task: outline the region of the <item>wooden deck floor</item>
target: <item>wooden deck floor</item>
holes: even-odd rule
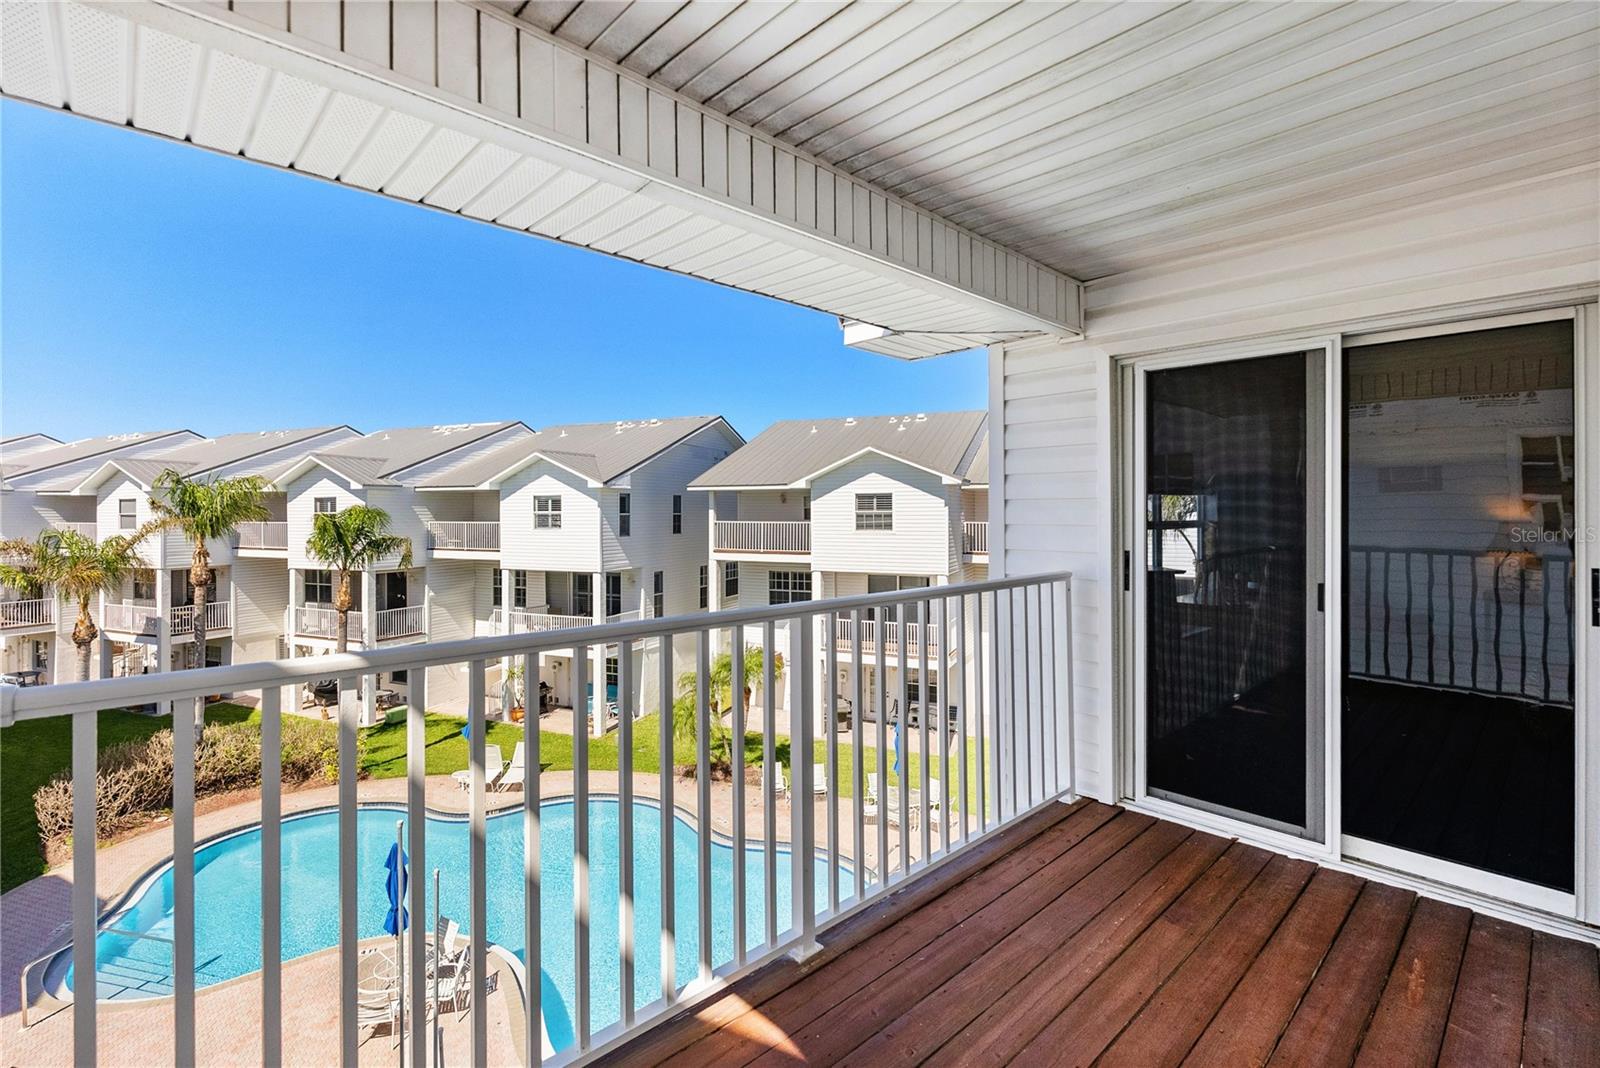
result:
[[[1594,945],[1557,938],[1402,891],[1116,808],[1087,802],[1043,814],[977,847],[935,886],[911,886],[834,933],[823,953],[802,966],[784,960],[749,977],[688,1017],[669,1022],[613,1055],[609,1063],[698,1066],[755,1064],[944,1065],[1369,1065],[1600,1065],[1600,959]]]

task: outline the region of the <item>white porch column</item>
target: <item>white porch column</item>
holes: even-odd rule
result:
[[[510,605],[511,569],[501,568],[497,570],[500,576],[501,600],[500,612],[501,616],[498,633],[509,635],[512,631],[509,609]],[[512,667],[512,657],[501,657],[500,664],[502,693]],[[525,693],[523,701],[525,713],[530,700],[529,682],[524,678],[523,683]],[[501,711],[502,718],[509,721],[510,709],[504,706]],[[535,708],[534,712],[535,718],[538,712]],[[536,679],[534,688],[536,692]]]
[[[377,647],[377,586],[375,569],[367,568],[362,576],[361,603],[363,634],[363,649],[373,649]],[[362,697],[361,722],[365,725],[376,723],[376,678],[372,684],[363,686]]]
[[[155,573],[156,603],[156,671],[167,672],[172,670],[171,615],[172,607],[171,572],[165,569],[158,569]],[[174,711],[171,702],[161,702],[156,710],[160,714],[170,714]]]
[[[811,646],[815,671],[814,678],[823,679],[826,684],[812,687],[812,719],[814,726],[814,737],[825,737],[824,733],[828,726],[825,721],[826,696],[827,688],[836,686],[836,680],[828,675],[826,665],[826,645],[833,640],[834,634],[824,632],[825,622],[822,617],[814,617],[812,621],[813,635]],[[811,571],[812,595],[813,600],[821,600],[827,596],[823,588],[824,572],[813,567]]]
[[[507,634],[512,632],[511,621],[513,570],[509,568],[500,568],[500,575],[501,601],[500,608],[501,616],[500,633]]]
[[[708,588],[708,610],[712,612],[720,611],[722,594],[721,577],[721,564],[715,557],[715,528],[717,520],[716,492],[707,492],[708,506],[708,539],[706,559]]]
[[[603,737],[605,726],[606,679],[605,670],[607,647],[601,643],[590,647],[591,664],[590,678],[594,694],[593,708],[589,711],[591,732],[594,737]],[[596,626],[606,623],[605,600],[605,572],[598,571],[591,574],[591,617]]]

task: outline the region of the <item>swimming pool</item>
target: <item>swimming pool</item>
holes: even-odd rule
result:
[[[260,826],[208,843],[196,851],[195,922],[197,985],[202,987],[261,969]],[[286,960],[338,945],[338,815],[326,810],[289,818],[282,825],[282,956]],[[574,805],[570,799],[541,804],[541,915],[542,997],[550,1039],[557,1050],[573,1040],[568,1008],[573,1002],[575,962],[573,909]],[[129,905],[104,924],[96,948],[100,998],[118,1000],[171,994],[172,869],[169,865],[146,880]],[[592,1024],[597,1030],[621,1018],[618,840],[620,805],[614,797],[590,799]],[[654,802],[636,801],[633,815],[637,1004],[640,1008],[659,997],[659,863],[661,851],[660,809]],[[487,938],[524,957],[522,812],[516,809],[487,819]],[[404,810],[375,804],[357,810],[358,934],[363,938],[380,935],[387,906],[384,863]],[[423,924],[432,923],[432,871],[441,869],[442,912],[470,930],[468,871],[469,826],[464,819],[429,816],[426,822],[428,913]],[[698,839],[694,825],[678,814],[673,825],[677,982],[683,986],[697,977],[701,933],[698,924]],[[734,852],[730,842],[712,842],[712,952],[717,966],[732,960],[734,951],[732,880]],[[747,881],[746,936],[751,947],[765,939],[764,853],[748,847],[744,859]],[[790,916],[790,857],[781,850],[776,867],[775,891],[780,931]],[[818,855],[817,900],[826,901],[827,859]]]

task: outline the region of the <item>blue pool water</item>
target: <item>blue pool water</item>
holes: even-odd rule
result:
[[[196,984],[204,986],[261,969],[260,827],[203,846],[196,854]],[[282,956],[286,960],[335,946],[338,941],[338,814],[328,811],[287,819],[282,830]],[[573,803],[569,800],[542,804],[542,998],[551,1042],[559,1049],[573,1040],[569,1014],[574,992]],[[106,924],[96,943],[101,998],[149,997],[171,993],[172,870],[169,866],[148,882],[130,906]],[[621,1017],[618,839],[620,804],[612,797],[590,800],[592,1022],[597,1031]],[[661,812],[653,803],[639,801],[634,810],[637,1005],[643,1006],[659,997]],[[520,809],[487,819],[487,938],[524,957],[522,823]],[[380,935],[387,906],[384,863],[404,811],[386,806],[362,806],[356,819],[360,938]],[[429,817],[426,824],[428,899],[427,927],[433,915],[432,869],[441,869],[442,912],[469,931],[468,826],[464,820]],[[699,953],[697,832],[682,816],[675,818],[673,838],[677,981],[681,987],[697,977]],[[717,966],[732,960],[734,952],[732,881],[734,851],[729,843],[712,843],[712,952]],[[758,946],[765,938],[764,854],[758,848],[746,850],[747,906],[745,918],[747,945]],[[790,857],[780,850],[775,880],[778,926],[786,929],[790,915]],[[816,899],[826,902],[827,865],[819,855]]]

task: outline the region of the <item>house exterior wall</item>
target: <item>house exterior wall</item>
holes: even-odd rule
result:
[[[501,559],[503,567],[515,569],[595,572],[601,569],[601,528],[599,490],[589,487],[586,480],[544,460],[537,460],[507,479],[501,488]],[[562,499],[562,524],[559,529],[535,528],[535,497],[556,495]]]
[[[279,560],[243,558],[236,561],[231,568],[235,598],[233,610],[233,663],[240,663],[275,659],[278,655],[279,641],[283,634],[289,589],[285,566]]]
[[[733,513],[724,514],[719,505],[718,519],[781,521],[802,521],[805,516],[804,504],[808,491],[800,489],[782,490],[746,490],[737,492],[737,506]]]
[[[335,510],[342,510],[355,505],[368,503],[366,491],[352,489],[348,483],[320,467],[314,467],[295,479],[286,489],[287,540],[287,567],[298,569],[315,568],[321,566],[307,555],[305,546],[311,532],[316,498],[333,497],[336,502]]]
[[[475,613],[480,565],[469,561],[433,561],[426,569],[425,577],[428,618],[428,641],[452,641],[475,636]],[[466,663],[427,668],[427,704],[430,709],[441,709],[459,712],[465,710],[468,694],[468,671]]]
[[[813,484],[811,512],[812,566],[819,570],[946,576],[951,570],[952,532],[952,491],[939,476],[883,456],[867,454],[818,477]],[[888,531],[860,531],[855,528],[855,495],[862,493],[888,493],[892,495],[893,529]]]

